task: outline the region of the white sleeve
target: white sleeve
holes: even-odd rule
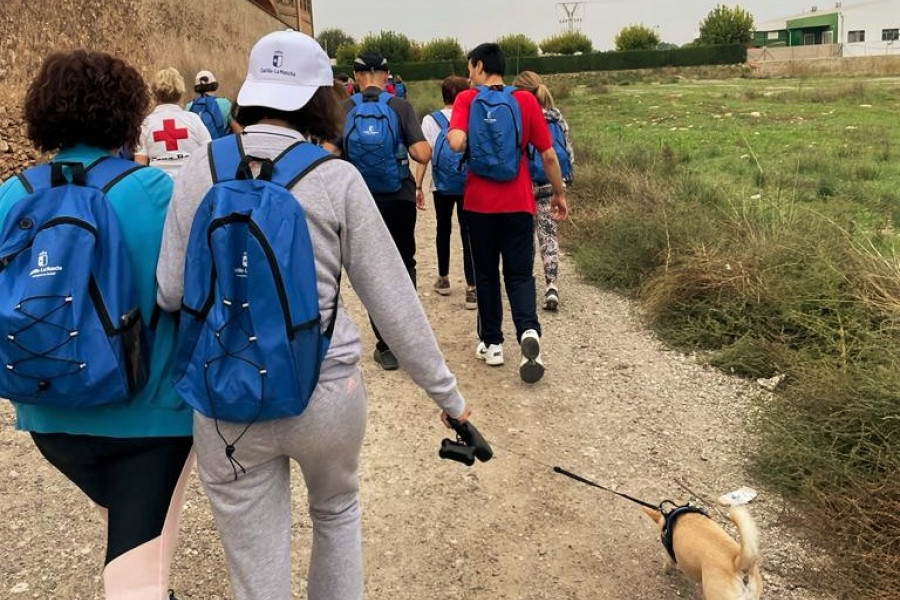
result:
[[[439,126],[432,115],[428,114],[422,119],[422,130],[424,135],[430,146],[434,147],[437,138],[441,130]]]

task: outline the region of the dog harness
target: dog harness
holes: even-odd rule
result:
[[[664,524],[661,533],[661,542],[674,563],[677,563],[674,550],[674,530],[676,522],[681,516],[691,513],[701,514],[709,519],[708,511],[689,504],[681,506],[678,506],[671,509],[667,512],[660,510],[664,518]]]

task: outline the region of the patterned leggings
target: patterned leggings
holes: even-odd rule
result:
[[[559,263],[559,247],[557,231],[557,222],[551,218],[550,205],[553,194],[551,185],[534,186],[534,194],[537,205],[536,228],[546,285],[556,285],[558,277]]]

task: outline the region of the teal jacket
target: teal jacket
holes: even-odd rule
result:
[[[17,427],[22,430],[43,433],[68,433],[120,438],[184,436],[192,435],[192,411],[174,392],[171,372],[176,340],[174,320],[165,313],[159,322],[151,355],[150,375],[147,384],[129,402],[90,408],[65,409],[16,404]],[[173,188],[173,180],[161,170],[149,167],[139,170],[121,180],[108,193],[108,197],[119,220],[131,261],[132,271],[139,295],[141,312],[147,326],[156,305],[156,282],[155,275],[164,223]],[[28,194],[21,183],[15,176],[0,185],[0,226],[4,221],[12,206]],[[90,164],[108,153],[102,150],[85,146],[77,146],[59,152],[53,160]]]

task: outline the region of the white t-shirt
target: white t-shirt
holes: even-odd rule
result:
[[[441,132],[441,127],[434,118],[431,113],[424,116],[421,126],[425,137],[434,152],[436,139]],[[442,114],[446,117],[449,123],[452,113],[452,108],[448,107],[441,108]],[[432,176],[430,189],[431,193],[435,191],[434,179]]]
[[[174,104],[162,104],[157,106],[151,114],[146,117],[142,123],[140,141],[135,154],[149,157],[150,165],[160,168],[174,178],[185,161],[194,150],[212,141],[208,131],[199,115],[189,112]]]

